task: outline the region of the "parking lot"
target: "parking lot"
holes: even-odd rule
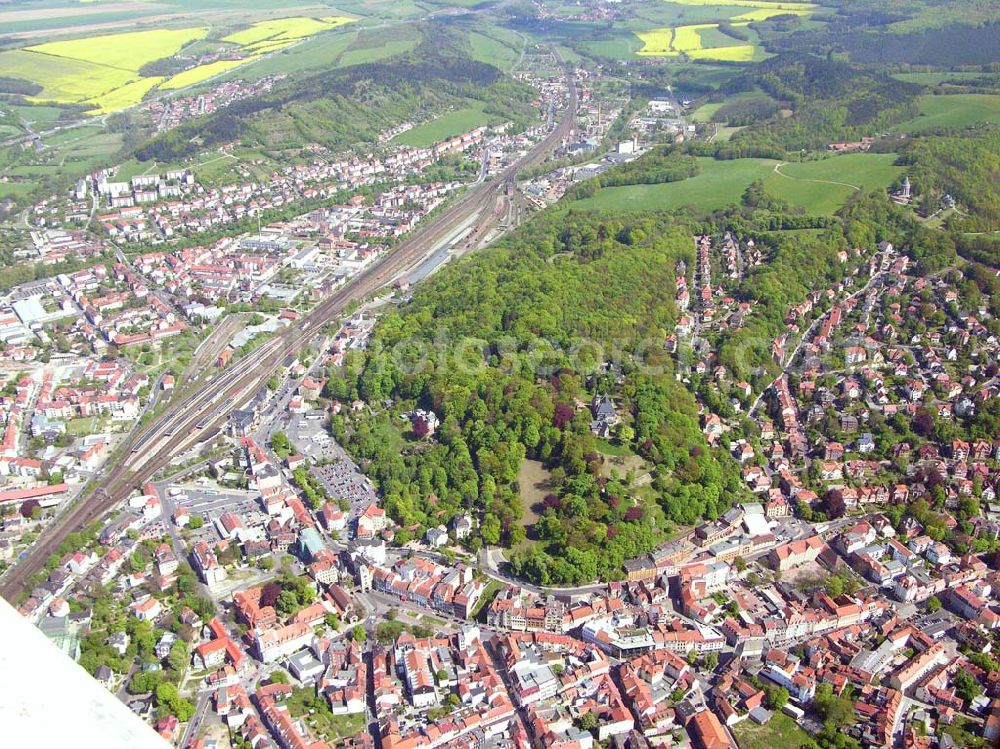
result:
[[[312,472],[323,484],[333,497],[346,499],[350,503],[352,510],[358,510],[377,500],[377,496],[369,479],[363,475],[354,463],[344,456],[331,464],[313,467]]]
[[[299,452],[314,462],[337,459],[343,457],[343,452],[330,435],[326,425],[326,415],[321,412],[312,412],[305,414],[299,414],[291,415],[283,426],[286,435]]]
[[[185,506],[193,516],[201,516],[207,523],[228,511],[238,514],[249,527],[267,521],[256,498],[258,495],[254,492],[232,489],[216,489],[213,484],[185,483],[170,486],[168,492],[180,492],[169,497],[174,506]]]

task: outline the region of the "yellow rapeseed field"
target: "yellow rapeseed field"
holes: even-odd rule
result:
[[[674,28],[655,29],[648,32],[637,32],[637,36],[643,41],[644,45],[637,53],[642,56],[676,56],[682,53],[692,59],[741,62],[752,60],[756,51],[753,44],[713,47],[705,47],[700,32],[711,29],[717,29],[718,24],[707,23],[682,26]]]
[[[703,47],[701,38],[699,31],[706,29],[716,28],[717,24],[695,24],[675,28],[674,32],[673,48],[679,52],[689,52],[702,49]]]
[[[102,95],[82,102],[95,106],[86,114],[98,115],[117,111],[133,105],[139,103],[150,90],[165,78],[153,76],[139,79]]]
[[[288,42],[303,39],[323,31],[327,31],[350,22],[355,19],[338,16],[327,17],[322,20],[301,16],[257,22],[247,29],[235,32],[223,38],[224,41],[241,45],[252,50],[262,43],[282,41]]]
[[[222,60],[197,66],[181,72],[168,79],[161,85],[162,89],[170,90],[182,88],[201,82],[234,68],[243,65],[258,58],[249,57],[244,59],[234,60]]]
[[[637,54],[649,56],[674,56],[678,54],[672,46],[675,31],[671,28],[662,28],[643,32],[637,32],[637,35],[644,44],[643,48]]]
[[[83,61],[134,72],[149,62],[173,56],[190,42],[203,37],[207,32],[207,28],[187,28],[183,29],[161,29],[96,36],[73,40],[52,42],[28,47],[27,51]]]
[[[0,51],[0,76],[8,76],[32,82],[42,86],[42,91],[34,97],[35,100],[74,103],[97,96],[124,85],[136,77],[132,72],[100,65],[21,50]]]
[[[805,7],[788,6],[783,8],[757,8],[733,17],[729,20],[736,21],[763,21],[781,15],[794,15],[801,16],[810,14],[813,6]]]
[[[206,37],[208,28],[161,29],[102,35],[34,45],[27,48],[0,52],[0,76],[8,76],[35,83],[43,88],[31,101],[89,105],[88,114],[103,114],[137,104],[155,87],[173,90],[196,84],[259,58],[261,54],[277,51],[320,32],[336,28],[356,20],[343,16],[331,16],[320,19],[298,16],[256,23],[249,28],[227,36],[223,40],[241,45],[244,58],[239,60],[222,60],[194,67],[171,77],[141,77],[138,72],[147,63],[174,56],[191,42]]]
[[[693,59],[739,62],[747,62],[753,59],[755,48],[753,45],[737,45],[739,46],[719,47],[687,51],[687,55]]]
[[[817,7],[815,4],[806,2],[782,2],[775,0],[667,0],[673,4],[698,6],[703,5],[725,7],[745,7],[769,9],[783,8],[806,9],[813,9]]]

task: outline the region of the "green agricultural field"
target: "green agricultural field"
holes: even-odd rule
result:
[[[220,76],[220,80],[241,78],[246,79],[258,79],[268,75],[285,74],[306,70],[327,69],[338,65],[343,54],[358,38],[358,31],[350,26],[320,37],[307,40],[293,47],[239,67]]]
[[[891,76],[895,79],[906,82],[930,86],[935,86],[946,80],[965,81],[973,81],[984,76],[982,72],[953,72],[935,71],[933,72],[898,73]]]
[[[688,206],[704,211],[715,210],[739,201],[746,187],[754,180],[763,180],[768,193],[812,214],[822,215],[834,212],[858,189],[867,191],[886,188],[903,170],[893,165],[894,154],[850,154],[812,162],[784,164],[767,159],[716,160],[708,157],[699,159],[700,173],[694,177],[678,182],[603,188],[594,196],[572,203],[573,208],[621,210],[673,210]]]
[[[555,45],[556,50],[565,62],[570,63],[578,63],[582,58],[575,50],[563,45]]]
[[[490,31],[489,33],[473,32],[468,35],[473,59],[491,64],[505,71],[510,70],[514,63],[518,60],[523,41],[515,35],[510,35],[510,39],[500,39],[500,34]]]
[[[75,143],[67,153],[65,163],[68,169],[72,168],[73,173],[92,170],[108,164],[110,159],[120,151],[123,145],[123,136],[118,133],[111,133],[101,132]]]
[[[382,18],[403,19],[426,14],[429,6],[419,4],[413,0],[338,0],[336,7],[337,11],[366,16],[370,16]]]
[[[725,102],[711,102],[700,106],[689,114],[689,119],[695,122],[707,123],[710,122],[718,110],[722,107]]]
[[[643,46],[643,42],[633,34],[629,33],[608,39],[597,41],[586,41],[578,43],[588,54],[613,59],[632,59]]]
[[[58,107],[39,105],[37,106],[13,106],[12,110],[29,123],[47,123],[57,121],[61,116],[64,110]]]
[[[415,147],[428,147],[444,140],[469,131],[480,125],[486,124],[488,118],[484,111],[482,103],[476,101],[474,105],[446,113],[428,122],[418,126],[397,136],[393,141],[400,144]]]
[[[981,123],[1000,124],[1000,95],[980,94],[956,94],[952,95],[928,95],[919,97],[918,102],[920,113],[916,118],[903,123],[895,128],[900,132],[911,134],[941,128],[965,128]]]
[[[698,34],[701,40],[701,46],[705,48],[739,46],[747,43],[736,39],[726,34],[719,30],[718,26],[713,25],[699,30]]]
[[[58,131],[44,137],[43,140],[46,146],[50,148],[56,148],[75,143],[83,139],[98,135],[104,132],[102,126],[90,124]]]
[[[28,195],[37,185],[32,182],[11,181],[7,182],[0,181],[0,199],[12,198],[16,200]]]
[[[360,38],[340,56],[339,67],[346,67],[359,64],[374,62],[407,52],[413,49],[417,44],[417,38],[388,38],[383,44],[373,45],[366,43],[360,47],[358,43],[363,40]]]
[[[40,17],[34,19],[15,21],[8,21],[0,20],[1,33],[12,34],[29,32],[54,31],[65,33],[72,30],[77,26],[119,23],[129,21],[139,21],[150,16],[150,10],[141,10],[94,13],[85,15]],[[114,4],[107,3],[103,6],[111,11]],[[9,4],[0,7],[10,8]]]

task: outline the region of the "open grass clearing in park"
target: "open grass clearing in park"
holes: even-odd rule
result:
[[[517,484],[522,513],[517,523],[527,529],[534,525],[541,515],[542,505],[544,498],[551,490],[551,474],[541,461],[525,459],[521,463],[517,476]],[[530,545],[530,541],[525,541],[524,546]]]
[[[910,134],[939,129],[966,128],[982,123],[1000,124],[1000,95],[990,94],[953,94],[949,95],[926,95],[918,98],[919,116],[900,124],[896,129],[900,132]]]
[[[467,132],[487,123],[487,116],[483,109],[483,102],[470,102],[470,106],[445,113],[435,119],[413,128],[395,137],[393,141],[400,144],[415,147],[428,147],[447,139]]]
[[[591,197],[572,203],[573,208],[620,210],[676,210],[689,204],[701,210],[714,210],[739,201],[744,190],[753,180],[766,178],[778,162],[767,159],[743,159],[723,161],[705,157],[699,159],[700,174],[683,181],[657,184],[633,185],[603,188]]]
[[[866,192],[886,188],[903,173],[903,168],[894,164],[896,154],[880,154],[856,153],[837,156],[820,160],[783,164],[765,179],[765,187],[770,194],[791,204],[803,207],[811,214],[827,214],[835,212],[859,189]]]
[[[747,186],[755,180],[762,180],[768,193],[814,215],[830,214],[839,208],[858,190],[870,191],[887,187],[903,170],[893,164],[894,154],[849,154],[816,161],[786,164],[768,159],[715,160],[709,157],[699,158],[700,174],[683,181],[648,185],[634,185],[603,188],[594,195],[571,204],[575,208],[605,210],[674,210],[690,205],[700,211],[711,211],[739,202]]]

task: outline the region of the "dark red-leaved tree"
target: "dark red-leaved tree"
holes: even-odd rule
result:
[[[633,506],[626,511],[624,518],[626,522],[631,522],[640,520],[644,514],[643,508],[638,506]]]
[[[260,606],[275,606],[282,589],[280,585],[274,582],[270,582],[263,587],[260,600]]]
[[[561,429],[573,419],[574,414],[574,410],[572,405],[565,403],[557,403],[554,410],[553,421],[554,425],[558,428]]]
[[[413,424],[413,431],[415,436],[422,439],[430,433],[430,426],[427,420],[421,417],[415,420]]]

